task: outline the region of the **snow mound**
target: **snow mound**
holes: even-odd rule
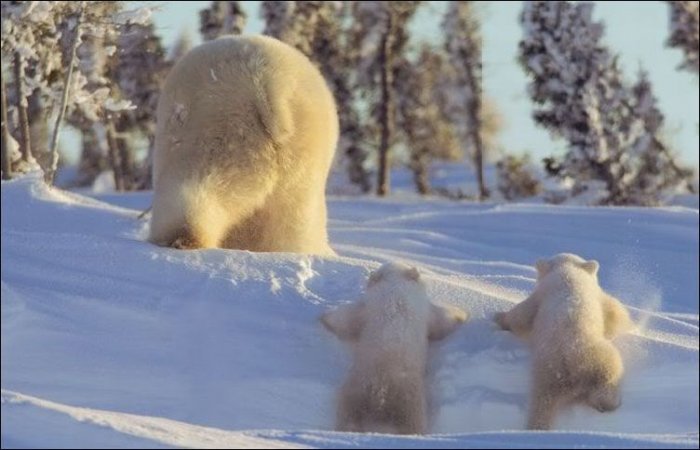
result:
[[[494,205],[433,201],[330,198],[330,240],[341,256],[324,258],[278,253],[261,254],[227,250],[180,251],[156,247],[143,241],[145,224],[136,217],[150,202],[150,194],[110,194],[94,199],[47,187],[35,176],[2,183],[2,447],[68,446],[181,447],[351,447],[442,448],[472,446],[698,447],[698,211],[689,209],[594,208],[535,205]],[[319,325],[317,317],[328,308],[356,299],[370,271],[385,261],[402,261],[420,267],[433,300],[467,309],[473,318],[434,350],[431,362],[433,405],[432,431],[442,434],[419,437],[333,433],[334,397],[350,361],[347,349]],[[490,316],[525,298],[534,283],[534,260],[565,251],[600,260],[602,285],[629,305],[640,330],[618,340],[627,364],[622,407],[609,415],[578,407],[558,420],[556,432],[522,432],[527,404],[529,353],[522,343],[491,325]]]

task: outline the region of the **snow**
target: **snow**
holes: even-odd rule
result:
[[[315,448],[594,447],[698,447],[698,325],[698,208],[600,208],[530,204],[480,204],[403,196],[383,200],[361,197],[329,197],[330,239],[339,256],[326,258],[277,253],[261,254],[228,250],[181,251],[156,247],[144,241],[146,224],[136,216],[150,204],[150,193],[92,194],[95,198],[45,187],[37,173],[2,184],[1,290],[2,294],[2,447],[79,446],[160,447]],[[319,325],[319,314],[359,297],[369,271],[390,260],[419,266],[433,301],[465,308],[472,318],[444,342],[432,348],[433,435],[418,437],[333,432],[334,397],[351,360],[348,349]],[[527,404],[529,353],[521,341],[491,325],[490,316],[525,298],[534,285],[534,260],[569,251],[601,262],[600,284],[628,305],[640,329],[617,341],[627,365],[621,408],[605,415],[580,407],[560,417],[554,432],[523,432]]]

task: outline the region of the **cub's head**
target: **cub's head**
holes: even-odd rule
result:
[[[371,273],[368,279],[363,300],[371,310],[369,314],[378,315],[384,315],[388,311],[393,312],[389,317],[398,320],[409,315],[426,316],[429,302],[426,286],[417,268],[400,263],[386,263]]]
[[[389,283],[393,285],[395,284],[409,282],[422,284],[422,283],[419,271],[415,267],[411,267],[402,263],[386,263],[378,269],[371,273],[368,282],[368,288],[376,285],[380,283]]]
[[[330,331],[343,340],[353,341],[359,339],[369,318],[385,315],[387,311],[396,311],[397,303],[390,300],[400,298],[401,310],[405,307],[424,317],[428,322],[428,334],[426,338],[430,340],[438,340],[447,336],[462,323],[466,321],[467,313],[457,308],[432,305],[428,298],[425,286],[417,269],[401,263],[386,263],[370,275],[367,284],[366,293],[363,298],[352,304],[343,306],[322,315],[320,319],[323,325]]]
[[[568,266],[577,268],[584,271],[593,277],[597,277],[599,267],[599,263],[594,260],[589,260],[587,261],[577,255],[569,253],[560,253],[549,259],[538,260],[536,263],[536,267],[538,275],[538,280],[555,270],[561,268]]]

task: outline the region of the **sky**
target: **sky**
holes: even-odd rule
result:
[[[675,69],[682,59],[681,51],[664,47],[664,42],[668,35],[668,6],[663,2],[595,1],[594,17],[604,22],[606,29],[604,39],[611,51],[620,54],[620,62],[628,80],[634,80],[640,67],[647,70],[661,109],[666,116],[666,137],[685,163],[698,167],[699,129],[700,118],[698,76],[690,72]],[[517,20],[522,8],[521,2],[490,1],[478,3],[482,20],[484,93],[494,101],[504,121],[504,128],[500,136],[499,143],[504,152],[518,154],[528,151],[537,160],[553,154],[564,154],[565,142],[553,139],[547,131],[537,126],[531,118],[532,104],[526,93],[528,79],[516,60],[517,46],[523,32]],[[196,45],[200,40],[198,29],[199,12],[207,2],[183,1],[179,2],[146,2],[152,6],[158,6],[153,19],[168,49],[182,32],[188,32]],[[439,43],[443,38],[440,24],[446,2],[428,2],[412,25],[416,38]],[[260,33],[264,27],[258,12],[260,1],[241,2],[248,15],[245,33]]]

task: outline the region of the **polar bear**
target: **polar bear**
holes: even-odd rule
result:
[[[467,313],[454,307],[435,306],[429,300],[418,270],[399,263],[388,263],[370,275],[365,295],[357,302],[325,313],[320,319],[324,326],[341,339],[350,342],[353,347],[353,362],[349,374],[340,391],[336,427],[339,431],[387,432],[405,434],[418,434],[427,432],[427,398],[426,379],[428,342],[445,338],[467,319]]]
[[[574,403],[582,402],[602,412],[616,410],[621,403],[620,384],[623,373],[623,365],[620,354],[610,340],[620,333],[631,329],[632,323],[625,307],[615,298],[603,291],[598,282],[597,275],[599,264],[593,260],[587,261],[574,254],[563,253],[536,263],[537,281],[534,292],[525,300],[506,313],[497,313],[493,319],[500,327],[528,340],[532,348],[533,357],[532,388],[528,425],[530,429],[551,429],[557,410]]]
[[[154,193],[149,240],[155,244],[180,248],[207,248],[218,247],[259,251],[280,251],[327,255],[333,253],[327,241],[325,187],[338,137],[338,117],[334,100],[321,74],[307,58],[293,47],[266,36],[225,36],[196,47],[181,59],[169,73],[159,98],[153,167]]]

